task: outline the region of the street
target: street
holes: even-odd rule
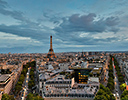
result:
[[[23,88],[21,99],[21,100],[25,100],[26,95],[27,97],[28,91],[28,84],[30,71],[31,67],[27,69],[29,70],[28,71],[26,75],[25,82]]]
[[[103,72],[101,76],[101,81],[100,81],[106,88],[108,81],[107,82],[108,79],[108,63],[110,59],[110,57],[108,55],[107,58],[105,65],[103,67]]]
[[[120,87],[117,74],[116,73],[114,62],[113,58],[112,60],[113,70],[114,79],[115,87],[115,91],[114,91],[116,98],[116,100],[120,100],[120,98],[121,92],[119,87]]]

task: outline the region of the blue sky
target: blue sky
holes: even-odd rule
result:
[[[6,53],[10,52],[15,53],[47,53],[49,49],[49,38],[51,34],[53,37],[53,47],[55,52],[59,52],[82,51],[117,51],[122,50],[120,51],[128,50],[127,43],[128,45],[128,9],[128,0],[0,0],[0,53]]]

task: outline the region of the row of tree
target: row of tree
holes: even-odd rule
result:
[[[121,95],[121,100],[128,100],[128,90],[124,90],[122,94]]]
[[[30,77],[29,75],[30,79],[28,83],[28,88],[31,89],[33,89],[31,88],[35,86],[34,75],[34,71],[36,67],[36,61],[31,61],[33,62],[29,63],[29,65],[31,68],[30,73]],[[29,93],[27,96],[26,100],[44,100],[42,97],[37,94],[35,94]]]
[[[121,75],[121,71],[119,65],[119,64],[115,58],[113,56],[114,60],[114,63],[117,74],[119,82],[121,83],[119,84],[123,84],[124,82],[124,78],[122,74]]]
[[[28,88],[31,89],[33,89],[31,88],[35,86],[34,77],[34,71],[36,64],[36,62],[34,60],[32,63],[31,61],[30,67],[31,65],[30,75],[30,79],[28,83]]]
[[[110,90],[111,91],[115,90],[114,89],[114,82],[113,69],[112,62],[112,58],[111,56],[109,68],[109,72],[108,77],[109,75],[107,86]]]
[[[126,84],[124,83],[120,85],[120,90],[123,91],[126,89]]]
[[[95,97],[94,100],[116,100],[109,88],[104,86],[105,85],[100,84],[100,88]]]
[[[123,92],[121,95],[121,100],[128,100],[128,90],[126,90],[126,86],[123,75],[121,74],[121,70],[119,66],[119,64],[115,58],[113,57],[114,58],[114,62],[115,68],[117,73],[118,79],[121,85],[120,86],[120,90],[124,91]]]
[[[29,93],[27,96],[26,100],[44,100],[42,97],[37,94],[35,94]]]
[[[2,98],[1,100],[15,100],[14,96],[12,95],[4,94],[3,93]]]
[[[113,70],[112,61],[112,57],[110,60],[109,71],[108,77],[109,75],[107,86],[106,88],[104,85],[100,84],[100,88],[95,97],[94,100],[116,100],[113,94],[112,93],[113,89],[114,91],[114,81]]]
[[[20,77],[16,85],[15,84],[14,93],[16,95],[18,95],[22,89],[22,85],[25,79],[26,75],[27,72],[29,67],[30,67],[30,63],[32,62],[29,62],[25,65],[23,65],[23,69],[21,73]]]

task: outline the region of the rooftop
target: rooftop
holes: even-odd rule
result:
[[[47,81],[47,82],[50,81],[55,81],[53,82],[58,81],[72,81],[69,79],[65,79],[63,75],[59,75],[55,77]]]
[[[0,82],[6,81],[10,76],[10,74],[6,74],[4,75],[0,75]]]

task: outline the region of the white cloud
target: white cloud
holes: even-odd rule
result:
[[[11,34],[2,32],[0,32],[0,48],[4,47],[2,48],[10,47],[8,48],[14,47],[18,47],[23,46],[21,47],[32,46],[39,46],[43,44],[39,41],[34,39],[32,39],[29,37],[23,37]]]
[[[97,47],[99,45],[62,45],[65,47]]]
[[[103,32],[101,33],[93,34],[90,36],[95,38],[93,39],[103,39],[115,37],[115,34],[112,32]]]
[[[80,33],[80,35],[78,36],[82,37],[86,37],[90,34],[88,33]]]

